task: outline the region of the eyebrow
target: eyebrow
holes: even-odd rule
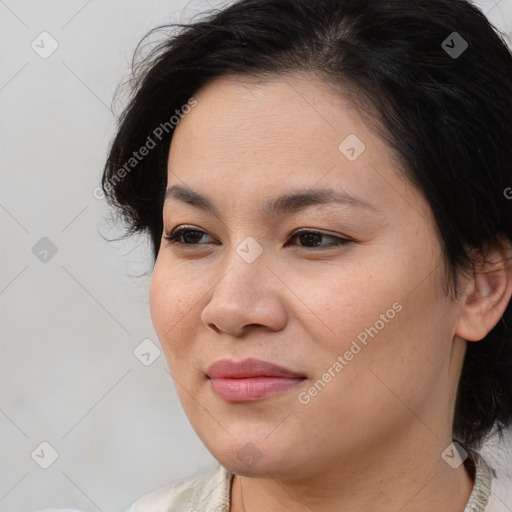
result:
[[[340,204],[363,208],[371,210],[376,213],[379,213],[375,207],[360,197],[344,191],[338,191],[328,188],[320,189],[302,189],[294,190],[276,198],[272,198],[265,203],[263,207],[263,212],[270,216],[276,216],[282,214],[292,214],[303,210],[312,206],[328,204]],[[184,202],[202,210],[210,212],[216,216],[220,216],[218,209],[214,203],[207,197],[187,187],[176,185],[167,188],[164,198],[164,202],[173,199]]]

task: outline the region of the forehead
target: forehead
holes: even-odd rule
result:
[[[199,138],[204,146],[204,136],[208,133],[208,144],[204,148],[194,148],[201,153],[201,149],[210,152],[219,148],[234,154],[235,149],[260,150],[272,151],[278,149],[283,153],[314,154],[315,150],[338,149],[339,143],[351,133],[366,141],[368,146],[374,151],[387,152],[387,148],[377,136],[369,131],[359,114],[341,90],[310,75],[292,74],[278,76],[266,80],[236,76],[220,76],[202,88],[194,96],[198,104],[190,113],[182,118],[175,131],[175,140],[186,136],[184,143],[197,143]]]
[[[339,89],[312,76],[294,74],[264,80],[244,77],[222,76],[214,80],[193,95],[198,104],[181,119],[175,130],[171,144],[168,165],[168,186],[183,185],[196,190],[222,192],[224,199],[237,196],[242,202],[249,196],[262,198],[293,188],[305,189],[315,187],[341,188],[361,197],[366,197],[377,206],[385,199],[393,200],[392,196],[410,194],[410,189],[399,190],[399,186],[394,181],[403,181],[402,188],[407,186],[394,154],[381,138],[370,129],[354,107]]]

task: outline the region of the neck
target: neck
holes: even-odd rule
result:
[[[236,475],[232,482],[230,512],[282,511],[337,512],[341,510],[383,512],[397,511],[404,512],[430,512],[435,509],[463,512],[472,490],[473,482],[464,465],[453,470],[440,455],[450,443],[452,439],[441,440],[428,432],[423,432],[424,440],[417,436],[412,438],[410,443],[395,442],[372,447],[367,453],[345,458],[342,463],[332,464],[322,472],[317,471],[306,478],[294,479],[292,475],[270,475],[254,477]]]

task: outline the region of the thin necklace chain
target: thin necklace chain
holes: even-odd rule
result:
[[[241,498],[243,509],[244,512],[246,512],[243,498],[243,494],[241,478],[240,476],[240,486],[241,494]]]

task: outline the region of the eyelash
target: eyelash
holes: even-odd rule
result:
[[[304,230],[295,231],[290,237],[293,238],[303,234],[313,234],[334,240],[336,242],[317,247],[297,246],[300,249],[312,251],[321,251],[329,248],[342,246],[353,241],[349,239],[332,235],[328,235],[322,232],[313,230],[308,230],[304,229]],[[194,229],[187,227],[179,227],[169,233],[164,235],[164,239],[167,241],[167,245],[172,245],[191,246],[190,249],[196,249],[198,245],[206,245],[197,243],[189,244],[177,240],[183,233],[190,232],[200,233],[204,235],[208,235],[205,231],[198,229]]]

